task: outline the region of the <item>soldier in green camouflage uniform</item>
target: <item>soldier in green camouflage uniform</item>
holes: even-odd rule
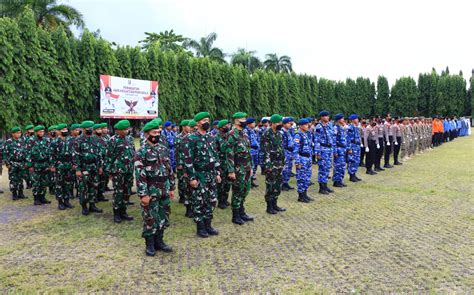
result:
[[[230,122],[227,120],[220,120],[217,124],[217,132],[218,132],[215,136],[220,165],[222,168],[222,176],[221,183],[217,185],[218,199],[218,207],[222,209],[228,208],[226,207],[230,205],[228,201],[228,197],[231,185],[231,181],[228,179],[227,156],[227,142],[230,129]]]
[[[28,147],[30,142],[34,137],[34,127],[32,124],[25,126],[26,133],[21,138],[23,146],[25,150],[25,153],[28,149]],[[26,188],[31,190],[32,186],[32,176],[29,172],[25,161],[25,165],[22,170],[22,177],[26,183]],[[22,186],[23,188],[23,184],[22,182]]]
[[[53,125],[48,128],[48,133],[46,137],[47,145],[49,150],[51,144],[56,140],[57,136],[57,125]],[[48,174],[48,182],[49,194],[54,195],[55,195],[55,171],[54,173],[51,169]]]
[[[72,124],[70,129],[71,131],[71,135],[68,139],[73,147],[74,149],[77,138],[81,135],[82,131],[82,130],[80,126],[82,125],[76,123]],[[76,167],[72,165],[72,171],[73,187],[71,188],[71,192],[70,194],[71,198],[78,198],[79,194],[79,183],[76,176]],[[74,187],[76,189],[76,193],[74,196]]]
[[[101,129],[102,137],[108,146],[112,137],[109,133],[108,124],[104,122],[105,123],[101,123]],[[108,172],[104,170],[103,172],[104,174],[103,180],[105,183],[103,184],[104,190],[105,191],[109,191],[111,190],[108,186],[109,181],[110,177],[108,174]],[[132,186],[133,184],[133,177],[132,179]]]
[[[26,151],[23,143],[21,139],[21,131],[19,127],[15,127],[10,130],[12,137],[5,142],[3,149],[3,160],[8,170],[10,183],[9,187],[12,194],[12,199],[15,200],[25,198],[23,191],[23,185],[22,183],[26,157]]]
[[[105,157],[107,150],[107,143],[105,139],[102,135],[102,124],[95,124],[93,127],[94,133],[93,138],[94,136],[99,144],[100,154],[102,159],[105,159]],[[97,202],[105,202],[109,200],[104,196],[106,183],[108,179],[109,178],[105,179],[106,174],[104,170],[102,174],[98,176],[99,180],[97,192]]]
[[[128,190],[128,194],[124,196],[124,200],[126,205],[134,205],[134,202],[130,201],[130,196],[134,194],[136,194],[136,192],[132,191],[133,185],[133,175],[132,177],[127,184]],[[135,144],[133,135],[132,134],[132,129],[130,128],[129,127],[128,134],[126,137],[129,142],[130,142],[133,149],[134,153],[136,152]]]
[[[226,161],[225,166],[228,173],[228,177],[232,182],[232,199],[231,203],[233,213],[232,222],[241,225],[248,221],[253,221],[254,218],[246,214],[244,204],[247,196],[250,190],[252,169],[252,159],[250,151],[250,142],[248,136],[244,131],[246,124],[246,120],[247,114],[242,112],[238,112],[233,115],[234,125],[230,133],[229,131],[226,149]]]
[[[280,131],[282,127],[282,116],[277,114],[271,115],[271,127],[269,128],[263,133],[261,141],[261,147],[263,151],[263,163],[265,170],[265,177],[266,187],[265,200],[267,203],[267,213],[274,214],[276,213],[275,208],[278,208],[277,203],[278,197],[281,193],[282,173],[285,163],[285,159],[282,141],[282,135]]]
[[[116,135],[111,138],[107,146],[105,171],[111,175],[114,191],[113,200],[114,222],[119,223],[123,220],[132,221],[133,217],[129,216],[126,211],[126,206],[124,199],[129,193],[128,183],[133,179],[133,160],[135,152],[131,142],[126,137],[130,122],[127,120],[122,120],[113,126],[115,127]]]
[[[32,175],[32,181],[34,201],[34,205],[49,204],[50,202],[45,197],[47,188],[50,182],[49,175],[51,171],[49,166],[50,158],[49,150],[46,138],[44,137],[45,127],[41,125],[39,125],[34,128],[35,136],[30,142],[29,149],[26,155],[26,160],[29,171]]]
[[[135,174],[138,196],[140,196],[143,221],[143,228],[142,235],[146,243],[146,255],[150,256],[154,256],[157,249],[165,252],[172,252],[172,248],[164,243],[163,237],[166,220],[166,209],[170,203],[170,199],[174,198],[175,181],[170,162],[169,153],[166,147],[160,144],[161,122],[155,121],[151,121],[144,126],[146,142],[137,152],[134,159],[135,163]]]
[[[202,112],[195,115],[194,119],[197,125],[197,131],[189,135],[187,146],[185,149],[185,168],[189,178],[189,183],[192,188],[192,194],[190,199],[195,221],[197,225],[197,235],[206,239],[209,235],[217,235],[218,231],[213,228],[211,224],[213,216],[213,211],[217,204],[217,199],[216,182],[220,183],[221,179],[220,176],[218,156],[216,152],[215,140],[208,132],[210,125],[210,115],[206,112]]]
[[[179,199],[179,203],[184,203],[186,210],[185,217],[192,217],[192,213],[191,208],[189,201],[190,192],[189,183],[187,176],[185,172],[184,157],[184,149],[186,145],[187,138],[191,130],[189,123],[190,120],[183,120],[180,124],[182,132],[177,135],[175,141],[175,157],[177,168],[178,187]]]
[[[97,136],[92,136],[94,123],[93,121],[84,121],[81,125],[84,131],[83,135],[77,138],[75,145],[75,150],[73,156],[73,164],[76,168],[76,176],[79,182],[79,192],[80,203],[82,207],[82,214],[87,216],[90,212],[101,213],[104,211],[96,207],[99,178],[103,171],[103,164],[102,151]]]
[[[55,193],[58,204],[58,210],[64,210],[67,208],[73,208],[69,201],[72,196],[73,182],[73,177],[74,173],[72,167],[72,159],[74,151],[74,145],[69,139],[67,125],[65,124],[57,124],[58,133],[57,138],[52,141],[50,145],[51,161],[51,169],[54,174],[55,184]]]

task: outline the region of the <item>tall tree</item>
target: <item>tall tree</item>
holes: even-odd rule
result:
[[[390,91],[389,84],[387,78],[383,76],[379,76],[377,80],[377,93],[376,98],[375,113],[381,115],[383,115],[389,113],[390,107],[390,100],[389,102],[390,95]]]
[[[172,30],[167,30],[159,33],[149,32],[144,32],[147,37],[143,40],[139,41],[139,43],[143,43],[142,48],[147,49],[153,44],[157,44],[161,50],[166,51],[170,50],[176,52],[185,51],[184,43],[189,40],[181,35],[174,34],[176,33]]]
[[[262,68],[263,65],[259,58],[255,56],[256,52],[257,51],[247,51],[247,50],[243,48],[239,48],[236,53],[232,55],[230,63],[233,65],[241,65],[251,73],[252,73],[256,70]]]
[[[189,39],[184,42],[184,46],[194,49],[197,57],[207,57],[211,60],[221,63],[225,63],[225,55],[222,49],[213,46],[217,38],[217,34],[213,32],[208,35],[208,36],[200,38],[199,40],[195,40]]]
[[[292,68],[291,58],[288,56],[284,55],[280,57],[276,54],[268,54],[266,55],[266,59],[264,62],[264,66],[266,70],[270,70],[278,73],[281,72],[290,73],[293,71]]]
[[[72,24],[78,28],[83,28],[84,24],[83,15],[76,9],[70,5],[62,4],[58,4],[58,0],[18,0],[16,1],[4,1],[0,6],[0,16],[16,17],[20,15],[26,7],[27,7],[33,11],[35,21],[38,26],[48,29],[54,29],[61,25],[67,28]]]

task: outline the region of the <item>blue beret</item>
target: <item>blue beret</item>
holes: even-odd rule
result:
[[[287,117],[283,119],[282,122],[284,124],[286,124],[292,122],[293,120],[292,121],[290,117]]]
[[[176,124],[173,123],[172,126],[173,128],[176,127]]]
[[[304,119],[300,119],[298,122],[298,125],[302,125],[310,123],[307,118],[302,118]]]
[[[220,120],[215,120],[214,122],[213,120],[212,126],[214,126],[218,125],[219,121]]]
[[[165,122],[163,126],[166,127],[168,127],[172,125],[173,123],[170,121],[166,121],[168,122]]]
[[[358,115],[356,114],[352,114],[349,116],[349,120],[353,120],[358,119]]]
[[[265,118],[261,120],[261,123],[268,123],[269,121],[269,120]]]
[[[249,117],[248,119],[247,117],[246,123],[249,124],[254,123],[255,122],[255,118],[251,117]]]
[[[319,114],[320,117],[327,116],[329,116],[329,112],[327,111],[321,111]]]
[[[336,114],[334,119],[336,120],[334,121],[337,121],[345,117],[344,116],[344,115],[340,113],[338,114]]]

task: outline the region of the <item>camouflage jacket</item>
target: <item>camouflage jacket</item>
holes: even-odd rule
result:
[[[51,166],[62,170],[68,170],[72,168],[72,160],[74,152],[74,141],[71,140],[70,137],[64,138],[66,139],[57,138],[51,142],[50,146],[51,160]]]
[[[135,153],[133,143],[125,137],[125,139],[115,134],[110,140],[107,146],[107,150],[105,160],[105,171],[112,174],[119,173],[133,173],[133,159]]]
[[[90,169],[95,169],[102,168],[103,166],[102,148],[99,141],[97,136],[90,136],[82,135],[77,137],[75,141],[75,145],[73,157],[73,165],[76,166],[78,171],[87,171]]]
[[[176,138],[174,143],[175,151],[175,157],[177,166],[181,166],[180,165],[184,167],[184,150],[187,144],[187,139],[189,135],[190,134],[181,133],[176,136]]]
[[[227,135],[228,139],[224,147],[222,147],[225,151],[225,168],[229,173],[233,173],[240,167],[245,167],[245,170],[250,170],[252,165],[252,160],[250,150],[250,143],[248,135],[242,130],[236,129],[238,128],[233,128]]]
[[[49,145],[47,139],[44,137],[40,139],[36,137],[29,142],[28,150],[26,154],[26,158],[27,166],[30,167],[43,169],[49,167],[50,161],[50,154]]]
[[[26,150],[23,143],[21,139],[16,140],[10,137],[5,143],[3,147],[3,160],[6,165],[14,167],[24,167],[26,158]]]
[[[135,174],[137,189],[137,193],[139,197],[147,196],[154,197],[167,197],[169,191],[174,191],[175,187],[175,179],[170,162],[169,153],[166,147],[159,143],[155,145],[151,145],[148,141],[137,151],[134,158],[135,166]]]
[[[263,162],[265,169],[280,169],[284,167],[285,163],[285,158],[283,146],[282,141],[282,135],[280,131],[273,132],[273,128],[269,128],[262,134],[261,143],[261,149],[263,153]]]
[[[185,164],[185,169],[191,181],[198,179],[198,174],[216,175],[220,175],[220,166],[217,153],[216,152],[216,146],[214,137],[207,133],[203,135],[197,131],[188,135],[188,141],[185,148],[184,158]]]

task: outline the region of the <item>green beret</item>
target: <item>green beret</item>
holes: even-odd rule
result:
[[[205,118],[210,118],[210,114],[207,112],[201,112],[197,114],[194,117],[194,121],[197,122]]]
[[[48,128],[48,132],[52,131],[57,130],[57,126],[55,125],[53,125]]]
[[[101,128],[101,124],[94,124],[92,128],[94,129],[92,130],[95,130]]]
[[[34,128],[34,132],[39,132],[37,131],[45,130],[45,127],[43,125],[39,125]]]
[[[183,120],[180,122],[180,126],[188,126],[189,122],[189,120]]]
[[[190,120],[188,126],[193,127],[197,126],[196,125],[196,121],[192,120]]]
[[[107,128],[108,126],[108,124],[104,122],[104,123],[99,124],[102,126],[99,128]]]
[[[73,124],[72,124],[70,128],[71,130],[71,131],[82,127],[80,126],[82,125],[75,123]]]
[[[17,126],[16,126],[12,128],[11,128],[10,132],[13,133],[15,133],[21,131],[21,128]]]
[[[221,128],[230,123],[229,122],[229,121],[225,119],[224,120],[220,120],[217,126],[219,128]]]
[[[94,126],[94,122],[92,121],[83,121],[81,124],[81,128],[90,128]]]
[[[67,124],[62,123],[60,124],[59,124],[55,127],[57,127],[57,130],[61,130],[62,129],[67,128]]]
[[[162,119],[160,118],[156,118],[151,121],[156,122],[160,127],[162,124]]]
[[[143,129],[144,132],[147,132],[154,129],[158,129],[160,126],[157,121],[153,120],[151,121],[146,124],[145,125]]]
[[[34,127],[34,125],[30,124],[26,126],[25,129],[26,130],[33,129]]]
[[[127,120],[121,120],[115,124],[114,127],[117,130],[125,130],[129,128],[130,126],[130,122]],[[102,127],[102,124],[101,125]]]
[[[239,112],[235,113],[232,117],[234,119],[246,118],[247,116],[247,114],[243,112]]]
[[[283,117],[281,115],[277,114],[273,114],[270,119],[271,122],[274,123],[278,123],[282,121]]]

